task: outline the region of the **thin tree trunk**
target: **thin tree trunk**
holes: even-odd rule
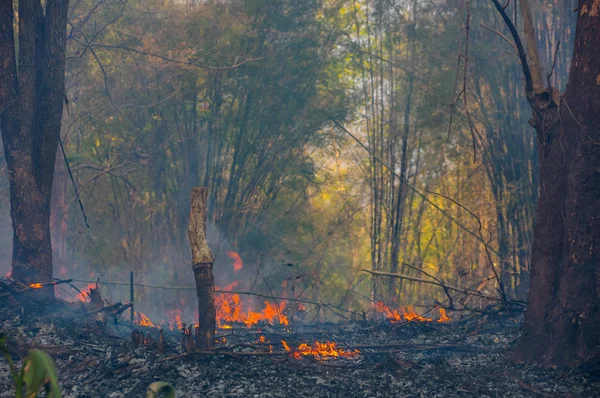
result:
[[[198,303],[198,325],[199,329],[197,345],[199,349],[210,349],[213,345],[216,323],[216,312],[214,298],[215,287],[214,283],[213,268],[214,258],[208,245],[206,238],[206,212],[207,206],[208,188],[193,188],[191,198],[191,202],[190,219],[188,231],[192,254],[192,266],[196,284]]]
[[[409,49],[408,60],[410,67],[406,77],[406,92],[403,133],[402,140],[400,162],[400,174],[395,206],[394,215],[392,241],[391,266],[390,272],[394,273],[398,272],[399,266],[399,260],[401,245],[400,239],[404,218],[404,213],[406,198],[406,182],[408,171],[408,138],[410,130],[410,121],[414,80],[415,58],[415,45],[414,30],[417,24],[413,22],[408,29],[408,43]],[[397,281],[391,279],[388,283],[388,291],[390,299],[396,296],[396,291]],[[416,5],[413,1],[413,20],[416,20]]]

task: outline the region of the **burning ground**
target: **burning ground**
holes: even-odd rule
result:
[[[296,316],[282,317],[290,311],[277,307],[274,311],[283,313],[248,324],[243,319],[230,321],[217,331],[216,348],[209,352],[188,351],[193,341],[193,329],[180,324],[181,330],[136,324],[102,311],[89,316],[65,316],[59,313],[26,315],[7,305],[0,312],[3,332],[9,336],[9,345],[16,359],[21,358],[28,348],[37,347],[47,351],[56,362],[64,397],[144,397],[148,384],[160,380],[172,383],[179,397],[456,397],[591,397],[600,395],[600,382],[591,371],[566,371],[513,365],[509,359],[509,351],[517,336],[521,316],[489,310],[486,314],[459,319],[458,314],[436,314],[409,319],[413,314],[408,309],[394,310],[378,304],[380,313],[387,319],[366,319],[334,323],[300,323]],[[7,365],[4,361],[0,366],[0,397],[14,396]]]

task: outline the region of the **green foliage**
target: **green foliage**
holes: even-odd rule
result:
[[[34,349],[30,350],[24,359],[22,368],[18,372],[15,366],[6,345],[6,335],[0,335],[0,350],[9,365],[12,377],[15,384],[15,393],[17,398],[23,397],[23,387],[26,387],[25,397],[30,398],[38,396],[38,393],[43,386],[47,398],[60,398],[61,396],[56,369],[52,358],[46,353],[40,350]]]
[[[175,398],[175,389],[169,384],[165,382],[156,382],[151,384],[148,388],[147,393],[147,398],[157,398],[161,397],[168,398]]]
[[[26,397],[35,397],[40,389],[44,387],[47,397],[56,398],[61,398],[60,389],[58,383],[58,376],[52,358],[46,353],[40,350],[34,349],[29,351],[24,363],[24,369],[23,380],[27,386]]]
[[[249,0],[186,2],[141,1],[107,2],[96,10],[94,1],[82,0],[72,10],[67,79],[70,112],[65,119],[64,142],[96,240],[81,233],[82,219],[65,172],[56,174],[57,215],[64,215],[65,229],[57,232],[61,222],[53,222],[59,264],[71,273],[84,265],[118,279],[122,269],[134,270],[140,281],[187,283],[189,191],[195,186],[209,186],[210,244],[221,250],[216,259],[217,284],[234,282],[225,250],[239,251],[249,280],[262,273],[255,288],[266,293],[286,280],[302,280],[301,292],[328,302],[340,302],[359,310],[369,306],[373,282],[360,273],[361,267],[390,270],[392,245],[400,249],[399,263],[409,263],[461,287],[486,278],[490,268],[480,243],[449,221],[433,205],[445,210],[472,231],[480,229],[476,219],[439,193],[462,204],[480,217],[492,248],[524,269],[536,192],[534,142],[525,122],[530,112],[522,96],[519,66],[502,51],[512,49],[501,37],[479,27],[479,23],[503,31],[496,14],[488,6],[472,7],[468,58],[465,52],[465,11],[461,2],[290,0]],[[426,194],[428,202],[405,187],[402,225],[395,239],[392,233],[401,180],[391,176],[390,169],[399,173],[405,133],[407,182]],[[436,287],[404,283],[396,293],[402,304],[445,298]],[[465,113],[465,97],[477,131],[478,159],[474,165],[472,136]],[[344,125],[376,155],[371,156],[331,122],[332,118]],[[545,43],[552,51],[556,42]]]

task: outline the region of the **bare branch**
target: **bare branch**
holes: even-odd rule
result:
[[[225,70],[235,68],[247,63],[263,59],[265,57],[249,58],[241,60],[237,57],[232,65],[217,67],[212,67],[196,62],[179,60],[170,58],[157,54],[139,50],[137,49],[121,45],[95,44],[91,44],[91,47],[95,47],[107,49],[117,49],[160,59],[169,62],[178,64],[198,67],[210,71]]]
[[[498,0],[491,0],[503,19],[511,34],[515,42],[522,67],[525,80],[525,88],[528,95],[532,95],[534,91],[533,89],[532,78],[530,69],[526,53],[517,30],[509,16],[506,13],[504,6],[502,6]]]
[[[494,29],[483,24],[480,24],[481,27],[490,31],[496,34],[500,37],[502,38],[508,43],[518,52],[518,50],[515,44],[510,39],[500,32]]]
[[[366,269],[362,269],[363,272],[366,272],[376,276],[382,276],[403,279],[415,282],[430,284],[442,287],[446,287],[448,290],[452,290],[458,292],[468,295],[473,295],[481,297],[495,300],[499,300],[499,297],[484,294],[477,291],[460,289],[460,288],[445,284],[443,284],[437,281],[413,277],[401,274],[382,272],[378,271],[374,271]]]

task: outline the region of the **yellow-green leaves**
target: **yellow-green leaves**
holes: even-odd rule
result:
[[[175,398],[175,389],[169,384],[165,382],[156,382],[151,384],[148,388],[147,393],[147,398],[156,398],[160,397],[171,398]]]
[[[61,397],[56,369],[50,356],[41,350],[34,349],[29,351],[28,355],[25,359],[24,366],[23,379],[26,385],[26,397],[31,398],[36,397],[40,389],[44,386],[46,393],[46,397],[57,398]]]

